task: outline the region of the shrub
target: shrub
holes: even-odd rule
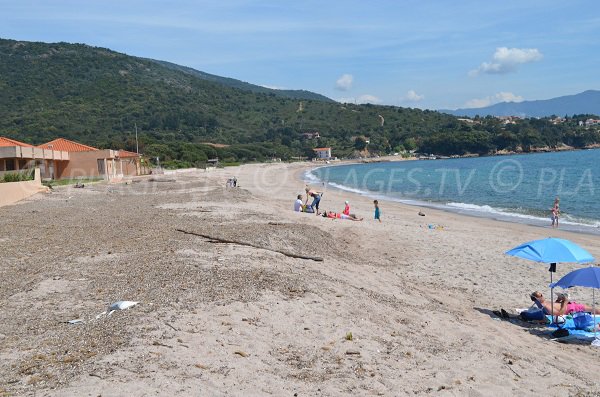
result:
[[[16,182],[33,180],[34,178],[34,170],[23,170],[25,171],[17,172],[13,172],[5,173],[3,177],[0,180],[0,182]]]

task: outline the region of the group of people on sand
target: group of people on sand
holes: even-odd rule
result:
[[[324,193],[312,189],[307,186],[305,189],[306,197],[303,202],[303,195],[299,194],[294,204],[294,211],[299,212],[311,213],[332,219],[342,219],[356,221],[361,221],[364,219],[350,212],[350,205],[349,201],[345,201],[345,206],[342,212],[338,213],[333,211],[325,211],[321,213],[319,209],[320,202]],[[374,204],[375,210],[374,219],[381,222],[381,212],[379,208],[378,200],[374,200]],[[310,206],[308,203],[311,198],[312,200]]]
[[[313,213],[320,216],[319,207],[320,202],[323,192],[318,192],[306,187],[305,191],[306,193],[306,199],[307,200],[303,201],[303,194],[298,194],[297,198],[294,204],[294,211],[298,212]],[[310,198],[312,198],[312,202],[309,206],[308,202]]]

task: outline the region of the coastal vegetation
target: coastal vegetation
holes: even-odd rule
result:
[[[285,160],[312,157],[314,147],[332,146],[334,156],[340,157],[413,151],[445,155],[486,154],[502,151],[529,151],[545,148],[550,150],[566,145],[578,148],[600,143],[599,128],[582,126],[580,122],[597,116],[589,115],[569,115],[557,123],[555,117],[506,121],[495,117],[474,118],[467,121],[435,111],[376,105],[341,104],[317,94],[299,90],[273,90],[232,79],[227,79],[171,64],[122,54],[107,49],[78,44],[57,43],[53,44],[0,40],[0,134],[36,145],[61,136],[100,148],[135,150],[135,127],[138,131],[140,152],[168,166],[188,166],[205,164],[207,160],[216,157],[225,162],[247,162],[278,158]]]

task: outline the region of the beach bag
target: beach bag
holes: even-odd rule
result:
[[[575,328],[578,329],[582,330],[591,327],[593,327],[594,323],[594,319],[590,313],[584,312],[579,312],[577,313],[573,313],[572,317],[575,325]]]

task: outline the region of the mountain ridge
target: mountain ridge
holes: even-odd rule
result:
[[[577,94],[568,95],[542,100],[533,100],[518,102],[503,102],[480,108],[462,108],[454,110],[439,109],[440,112],[457,116],[473,117],[478,116],[507,116],[532,117],[569,116],[583,114],[600,114],[600,90],[587,90]]]
[[[335,101],[323,95],[306,90],[275,89],[253,84],[239,80],[207,73],[193,68],[176,64],[171,62],[145,58],[150,61],[160,64],[169,68],[187,73],[204,80],[216,82],[231,87],[258,93],[272,93],[276,95],[292,99],[301,99],[322,101],[329,102],[335,102]]]

